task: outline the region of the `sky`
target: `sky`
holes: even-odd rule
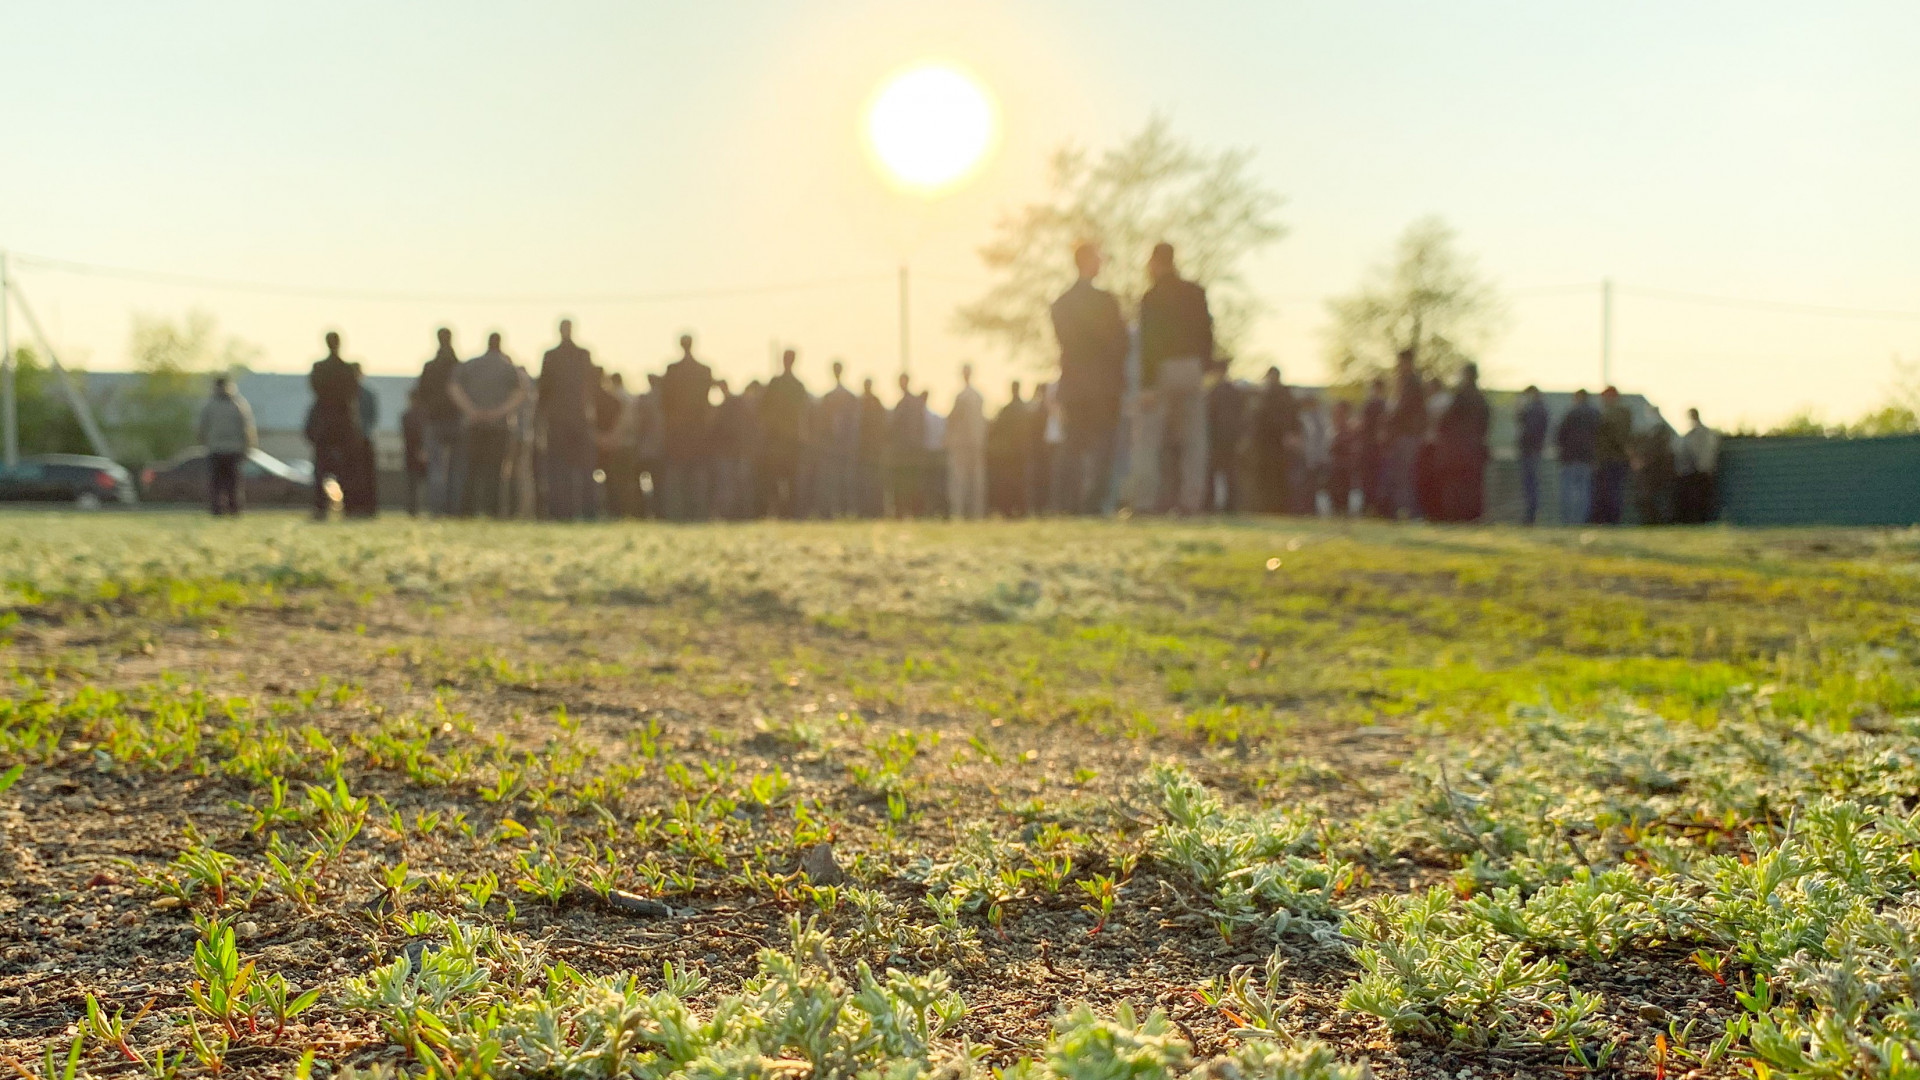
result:
[[[1771,422],[1807,406],[1838,420],[1875,407],[1895,377],[1894,358],[1920,359],[1920,318],[1817,314],[1804,307],[1920,314],[1920,64],[1920,6],[1909,3],[1248,3],[1111,0],[728,0],[724,3],[176,3],[7,4],[0,12],[0,249],[64,360],[98,369],[127,368],[131,320],[203,310],[262,351],[258,369],[303,371],[333,328],[371,373],[417,372],[442,324],[470,354],[496,329],[517,359],[536,364],[564,314],[603,364],[630,377],[661,369],[686,331],[723,377],[765,377],[777,346],[797,347],[802,377],[821,390],[832,358],[888,384],[899,368],[898,266],[909,266],[910,370],[944,401],[968,360],[990,387],[1037,374],[954,328],[954,310],[989,284],[976,253],[1000,215],[1046,195],[1046,157],[1059,145],[1112,146],[1160,114],[1196,146],[1252,150],[1254,175],[1282,197],[1287,236],[1249,261],[1246,275],[1267,307],[1244,353],[1309,384],[1324,379],[1325,298],[1351,291],[1412,220],[1439,214],[1507,298],[1506,330],[1482,359],[1489,385],[1596,386],[1601,376],[1601,280],[1614,281],[1612,380],[1678,413],[1697,404],[1718,424]],[[933,200],[895,190],[876,170],[859,137],[863,107],[887,75],[926,59],[957,63],[985,85],[1002,122],[994,155],[968,183]],[[32,257],[281,288],[265,292],[70,272]]]

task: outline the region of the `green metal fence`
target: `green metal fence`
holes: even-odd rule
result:
[[[1720,520],[1739,525],[1909,525],[1920,523],[1920,435],[1877,438],[1763,437],[1728,438],[1722,445],[1719,479]]]

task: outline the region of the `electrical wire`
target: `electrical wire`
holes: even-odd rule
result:
[[[1890,320],[1920,320],[1920,311],[1903,311],[1724,297],[1680,291],[1630,286],[1616,286],[1616,291],[1625,294],[1648,298],[1726,307],[1843,317]]]
[[[231,291],[307,298],[385,302],[472,304],[604,304],[649,303],[794,292],[891,280],[891,272],[761,285],[640,293],[560,294],[492,294],[390,291],[287,285],[106,266],[15,252],[8,253],[15,264],[72,274]]]

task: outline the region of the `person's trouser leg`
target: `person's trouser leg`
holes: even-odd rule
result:
[[[460,474],[462,432],[458,425],[428,424],[426,434],[427,473],[427,509],[433,515],[451,515],[459,512],[463,479]]]
[[[209,461],[212,513],[216,515],[224,514],[237,515],[243,507],[243,496],[241,490],[241,469],[242,455],[230,453],[209,454]]]
[[[1571,462],[1560,465],[1560,524],[1565,525],[1583,525],[1588,523],[1591,512],[1592,465],[1585,462]]]
[[[1540,497],[1540,474],[1541,458],[1536,454],[1523,454],[1520,459],[1520,477],[1523,499],[1523,524],[1530,526],[1536,524],[1538,514]]]
[[[1416,520],[1420,515],[1417,480],[1417,468],[1421,439],[1412,435],[1400,435],[1394,437],[1389,449],[1386,484],[1392,507],[1390,516]]]

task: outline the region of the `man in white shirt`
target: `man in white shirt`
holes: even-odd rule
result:
[[[949,514],[956,518],[978,519],[985,515],[986,477],[986,423],[982,396],[972,385],[972,368],[969,364],[962,367],[963,387],[956,398],[944,428],[944,445],[947,457]]]
[[[1688,412],[1689,428],[1677,441],[1675,460],[1675,518],[1679,524],[1703,524],[1713,519],[1717,509],[1717,467],[1721,435],[1701,422],[1698,408],[1690,408]]]

